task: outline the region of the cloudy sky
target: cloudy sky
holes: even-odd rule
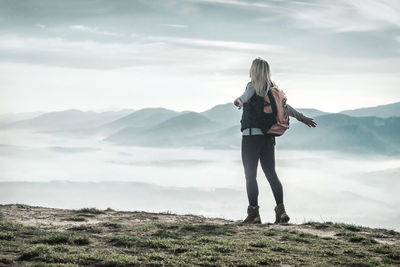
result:
[[[315,108],[325,111],[336,112],[341,110],[392,103],[400,100],[400,0],[324,0],[294,1],[275,0],[265,1],[227,0],[140,0],[124,1],[88,0],[64,1],[52,0],[24,1],[0,0],[0,113],[36,111],[50,111],[74,108],[88,110],[154,107],[160,106],[180,111],[185,110],[203,111],[215,105],[230,102],[242,93],[248,80],[248,71],[253,57],[262,56],[270,62],[273,80],[287,93],[289,103],[296,108]]]

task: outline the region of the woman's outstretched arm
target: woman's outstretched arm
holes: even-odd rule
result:
[[[243,103],[247,102],[254,94],[255,93],[255,89],[253,85],[249,82],[247,85],[245,92],[239,97],[234,100],[234,104],[240,109],[243,105]]]
[[[306,116],[302,113],[298,111],[288,104],[286,104],[287,108],[288,115],[292,117],[294,117],[299,121],[304,123],[305,124],[310,127],[316,127],[316,122],[313,121],[313,119]]]

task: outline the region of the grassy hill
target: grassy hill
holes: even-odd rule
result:
[[[169,212],[161,213],[115,211],[111,209],[101,210],[90,208],[75,210],[54,209],[16,204],[0,205],[0,265],[67,266],[87,265],[94,266],[130,266],[134,265],[169,266],[183,265],[220,266],[300,265],[341,266],[394,266],[400,264],[400,233],[392,230],[376,229],[354,225],[327,222],[323,223],[311,222],[298,225],[291,224],[277,225],[266,223],[259,225],[244,225],[236,221],[192,215],[177,215]]]

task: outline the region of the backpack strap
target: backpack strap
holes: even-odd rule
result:
[[[274,115],[277,116],[277,105],[275,99],[273,95],[272,90],[275,90],[272,88],[268,91],[267,95],[268,93],[269,98],[271,103],[269,103],[265,101],[264,106],[266,102],[268,105],[272,105],[272,110]]]

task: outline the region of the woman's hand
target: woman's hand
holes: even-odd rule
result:
[[[238,109],[241,109],[243,105],[242,104],[240,100],[238,99],[240,98],[238,98],[234,100],[234,105],[238,107]]]
[[[314,120],[313,122],[313,118],[309,118],[307,117],[303,123],[310,127],[316,127],[317,124]]]

